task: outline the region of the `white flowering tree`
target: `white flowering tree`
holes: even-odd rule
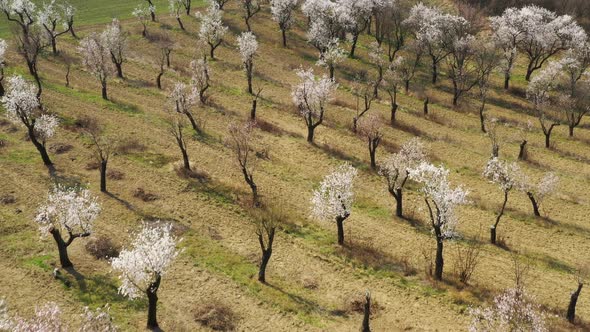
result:
[[[509,194],[513,188],[518,187],[518,182],[522,177],[520,169],[517,163],[504,161],[501,160],[496,157],[492,157],[486,165],[483,172],[483,176],[493,183],[498,185],[502,191],[504,196],[503,202],[494,224],[490,228],[490,240],[492,244],[496,244],[496,233],[499,222],[504,213],[508,200]]]
[[[58,54],[57,47],[57,38],[62,35],[68,33],[71,27],[68,23],[66,13],[62,11],[66,8],[57,4],[55,0],[51,0],[50,2],[44,3],[42,8],[37,13],[37,22],[43,29],[47,38],[50,42],[54,56]],[[63,27],[62,31],[58,31],[59,27]]]
[[[229,134],[227,138],[227,141],[233,152],[235,158],[246,183],[247,183],[252,192],[252,202],[255,207],[260,205],[258,189],[253,176],[255,160],[252,155],[252,151],[254,146],[255,132],[254,134],[255,123],[251,121],[246,122],[241,124],[233,123],[229,125],[228,130]]]
[[[340,22],[343,26],[345,31],[349,33],[351,37],[351,48],[349,54],[350,58],[354,58],[359,35],[369,26],[370,19],[377,4],[375,0],[339,0],[338,3],[339,8],[338,13]]]
[[[338,85],[331,79],[326,76],[316,79],[312,69],[305,70],[299,69],[296,73],[301,82],[293,88],[292,93],[293,102],[298,109],[306,124],[308,129],[307,140],[309,143],[313,143],[315,130],[323,121],[327,104]]]
[[[74,27],[74,21],[76,12],[76,8],[68,2],[62,2],[60,5],[61,11],[63,16],[64,24],[63,22],[64,27],[67,26],[67,30],[70,32],[71,36],[77,39],[78,39],[78,37],[75,32]]]
[[[93,158],[99,165],[100,179],[100,192],[107,192],[107,169],[110,158],[115,154],[117,145],[117,140],[114,136],[108,135],[104,133],[104,127],[93,120],[84,128],[84,132],[91,142],[90,146]]]
[[[401,147],[400,151],[387,157],[380,165],[379,170],[379,174],[386,179],[388,192],[393,196],[396,202],[396,216],[403,219],[403,189],[409,178],[409,172],[416,167],[427,160],[424,143],[417,137],[405,142]]]
[[[344,231],[343,222],[350,216],[352,206],[354,199],[353,186],[354,180],[357,175],[357,169],[347,163],[340,166],[332,173],[326,176],[317,190],[314,190],[311,202],[311,215],[315,218],[324,221],[335,221],[337,225],[338,235],[338,245],[344,245]]]
[[[432,83],[435,84],[438,78],[438,65],[443,60],[451,53],[454,42],[466,36],[469,28],[469,22],[462,17],[443,13],[438,7],[429,7],[420,3],[411,8],[408,18],[403,23],[413,31],[415,37],[431,60],[432,72]]]
[[[206,91],[210,86],[210,70],[207,58],[203,56],[203,58],[191,61],[190,65],[191,77],[191,84],[195,89],[198,95],[199,99],[202,104],[206,103],[207,99]]]
[[[379,87],[382,85],[384,70],[389,63],[385,57],[385,52],[383,48],[376,42],[372,42],[369,46],[369,52],[368,56],[370,63],[376,67],[377,71],[377,77],[373,89],[374,97],[377,98],[378,96]]]
[[[567,15],[558,16],[553,12],[541,7],[530,5],[521,8],[517,19],[522,23],[524,32],[520,41],[517,47],[527,56],[528,62],[525,79],[530,82],[532,73],[541,68],[546,61],[561,51],[578,44],[585,42],[587,38],[585,31],[576,22],[571,16]]]
[[[446,59],[447,69],[447,75],[451,80],[453,88],[453,96],[452,101],[453,107],[457,105],[460,98],[466,93],[476,86],[479,81],[479,77],[477,69],[475,65],[474,59],[476,55],[476,37],[472,35],[466,35],[466,36],[458,38],[452,41],[449,47],[450,52]]]
[[[158,328],[157,315],[157,304],[158,298],[157,293],[161,284],[161,280],[179,253],[176,246],[179,241],[172,233],[170,225],[162,225],[160,224],[152,225],[145,223],[131,244],[131,248],[122,250],[119,255],[111,261],[112,268],[120,275],[120,279],[122,283],[119,288],[119,292],[130,299],[134,299],[147,296],[148,300],[148,313],[147,326],[150,330]]]
[[[370,159],[370,163],[371,169],[375,170],[377,169],[376,158],[376,152],[378,147],[381,142],[383,136],[382,127],[382,122],[381,117],[375,114],[371,114],[364,118],[359,122],[358,127],[358,133],[367,141]]]
[[[240,0],[242,6],[244,11],[243,17],[245,21],[247,27],[247,31],[250,32],[251,28],[250,19],[261,10],[262,7],[261,7],[260,3],[256,0]]]
[[[0,0],[0,9],[5,15],[8,21],[15,23],[20,27],[22,34],[23,38],[27,38],[29,34],[30,30],[36,19],[36,5],[32,1],[28,0]]]
[[[387,54],[389,62],[393,61],[396,55],[402,48],[406,44],[406,40],[408,36],[408,27],[403,23],[409,12],[408,3],[397,0],[375,0],[373,14],[375,29],[374,35],[377,42],[381,45],[385,44],[387,48]]]
[[[394,61],[390,63],[385,72],[383,78],[383,86],[386,91],[390,97],[390,110],[391,114],[390,118],[390,122],[392,126],[396,123],[396,115],[398,107],[397,100],[397,95],[401,86],[404,84],[402,71],[404,67],[406,59],[402,56],[398,56]]]
[[[83,59],[83,63],[87,70],[97,78],[101,85],[101,94],[103,99],[108,100],[107,84],[108,80],[115,71],[108,46],[104,44],[103,38],[99,35],[95,33],[91,33],[90,35],[81,40],[78,50],[82,55]]]
[[[309,20],[309,28],[307,34],[307,38],[309,43],[318,49],[318,51],[323,52],[331,41],[341,36],[343,28],[341,13],[339,4],[335,2],[327,0],[305,0],[302,6],[303,13]]]
[[[325,67],[329,69],[329,75],[330,79],[334,79],[334,71],[336,65],[344,60],[346,56],[345,51],[340,47],[338,38],[335,38],[328,42],[326,46],[320,53],[317,65]]]
[[[142,35],[145,39],[148,36],[147,25],[149,21],[150,17],[151,10],[150,10],[149,6],[148,6],[144,4],[139,4],[132,12],[132,16],[136,17],[142,25]]]
[[[128,34],[124,32],[118,19],[113,19],[110,25],[101,33],[101,43],[105,46],[109,53],[112,61],[116,69],[117,77],[123,79],[122,65],[126,58],[127,48],[128,50],[127,40]]]
[[[428,209],[432,229],[436,239],[437,246],[435,262],[435,278],[442,281],[444,263],[443,252],[445,241],[456,236],[456,227],[459,221],[454,211],[458,205],[466,204],[468,192],[461,187],[452,188],[448,180],[449,170],[441,166],[438,167],[426,162],[423,162],[415,168],[410,170],[409,175],[411,179],[423,185],[420,190],[424,197],[424,200]]]
[[[525,29],[525,25],[520,16],[520,11],[516,8],[508,8],[499,16],[493,16],[489,18],[492,31],[492,39],[494,43],[501,51],[501,56],[500,67],[504,75],[504,89],[508,90],[512,72],[518,53],[518,48],[524,37]]]
[[[222,11],[218,3],[212,1],[207,9],[206,13],[196,13],[197,18],[201,20],[201,23],[198,35],[199,39],[207,43],[210,48],[210,55],[211,59],[215,59],[214,54],[215,49],[221,44],[228,29],[227,27],[223,25],[222,16]]]
[[[5,76],[4,75],[4,69],[6,65],[6,53],[8,48],[8,44],[4,39],[0,39],[0,97],[4,96],[5,92],[4,81]]]
[[[551,109],[552,99],[554,93],[558,85],[559,78],[562,74],[563,64],[558,61],[552,62],[530,81],[527,87],[526,94],[527,99],[532,103],[534,111],[538,119],[545,138],[545,147],[549,148],[551,144],[550,140],[553,129],[561,124],[562,120],[562,113]]]
[[[545,325],[545,315],[542,311],[539,305],[535,303],[533,298],[521,287],[517,287],[508,289],[501,294],[495,297],[492,305],[484,308],[470,308],[469,313],[472,320],[469,327],[469,332],[513,331],[547,332]]]
[[[6,115],[10,121],[16,124],[22,124],[27,130],[29,138],[40,154],[44,164],[51,170],[53,166],[46,149],[45,145],[47,140],[54,136],[57,127],[59,122],[57,117],[42,112],[41,106],[36,95],[37,91],[34,85],[27,82],[20,76],[13,76],[8,79],[8,87],[5,95],[2,99],[2,103],[6,111]]]
[[[187,85],[183,83],[176,83],[171,91],[168,96],[168,101],[172,110],[179,114],[186,116],[190,122],[192,127],[198,135],[202,133],[202,129],[198,121],[192,113],[191,109],[195,106],[198,101],[198,93],[196,87],[193,85]]]
[[[375,87],[378,83],[370,78],[368,76],[366,72],[361,72],[356,75],[353,84],[352,91],[355,97],[356,102],[355,105],[355,114],[353,118],[352,132],[357,133],[358,129],[358,123],[370,110],[373,102],[376,98],[375,91]]]
[[[519,181],[519,189],[525,193],[531,202],[533,208],[533,212],[536,217],[541,217],[540,210],[541,205],[547,197],[549,197],[556,192],[559,184],[559,178],[554,172],[546,172],[540,180],[535,181],[526,175],[522,175]]]
[[[109,313],[110,307],[106,304],[104,308],[98,308],[94,311],[85,306],[84,311],[82,315],[82,325],[79,331],[82,332],[117,332],[117,327],[113,322],[112,318]]]
[[[298,0],[270,0],[272,18],[279,26],[280,31],[281,29],[283,47],[287,47],[286,31],[290,29],[292,25],[294,20],[293,15],[294,15],[293,10],[298,6]]]
[[[100,212],[100,206],[96,199],[87,189],[73,188],[67,188],[58,184],[49,193],[47,201],[39,210],[35,220],[39,226],[40,231],[43,237],[50,233],[58,246],[61,267],[66,268],[74,266],[68,256],[67,249],[76,238],[88,237],[92,233],[94,221],[98,216]],[[67,239],[63,238],[67,233]]]
[[[252,83],[254,60],[258,47],[258,43],[256,37],[252,32],[248,31],[241,34],[238,38],[238,44],[243,66],[246,73],[247,79],[248,89],[248,93],[253,94]]]
[[[167,115],[168,129],[169,132],[174,139],[182,154],[183,160],[183,168],[187,175],[192,171],[188,154],[188,150],[184,131],[186,126],[186,118],[184,114],[177,112],[179,111],[170,110]]]
[[[169,0],[169,7],[170,15],[174,17],[177,21],[179,25],[180,29],[184,31],[185,29],[184,25],[181,19],[182,14],[186,9],[190,14],[190,0],[188,9],[187,10],[185,6],[187,1],[183,0]]]

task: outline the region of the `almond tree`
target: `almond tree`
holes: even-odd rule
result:
[[[590,66],[590,42],[586,42],[569,50],[566,54],[560,61],[563,71],[559,81],[557,88],[562,96],[563,103],[565,107],[563,110],[569,130],[569,136],[573,137],[575,128],[579,125],[582,119],[590,110],[590,80],[587,73]]]
[[[320,53],[319,59],[316,64],[325,67],[329,69],[329,75],[330,79],[334,79],[334,74],[335,66],[339,63],[343,61],[346,57],[345,52],[339,45],[339,39],[335,38],[328,42],[326,46]]]
[[[494,298],[493,305],[485,308],[470,308],[469,313],[472,319],[469,329],[470,332],[505,331],[520,331],[543,332],[547,331],[545,324],[545,315],[542,311],[539,305],[535,303],[533,298],[521,287],[516,287],[507,290]]]
[[[435,264],[435,279],[442,280],[444,261],[443,255],[444,241],[454,237],[457,234],[455,230],[458,223],[458,220],[455,214],[455,210],[458,205],[467,204],[467,192],[461,187],[451,188],[448,178],[449,170],[441,166],[438,167],[423,161],[420,165],[410,171],[409,175],[412,180],[422,184],[421,191],[428,209],[432,229],[436,238],[437,246]]]
[[[571,324],[575,324],[576,310],[577,303],[586,279],[588,276],[588,272],[587,268],[580,268],[576,270],[575,276],[577,284],[576,290],[571,293],[567,311],[566,314],[566,318]]]
[[[26,63],[30,74],[33,76],[37,86],[37,98],[40,98],[43,90],[43,88],[37,65],[39,56],[43,50],[47,45],[45,39],[42,35],[42,32],[36,28],[32,28],[27,35],[21,34],[16,34],[15,39],[18,53],[22,56]]]
[[[260,205],[258,192],[258,188],[253,178],[254,164],[255,160],[252,158],[255,123],[249,121],[242,124],[231,123],[228,128],[229,134],[227,140],[233,152],[235,158],[246,183],[247,183],[252,192],[252,202],[255,207]]]
[[[558,83],[558,79],[562,73],[563,66],[561,62],[556,61],[551,63],[531,80],[527,87],[526,96],[529,101],[533,104],[533,109],[539,120],[543,133],[545,136],[545,147],[549,149],[551,135],[554,127],[559,126],[561,122],[559,111],[555,114],[551,114],[549,107],[551,103],[551,97],[556,88]]]
[[[525,23],[520,16],[520,11],[516,8],[507,8],[501,16],[494,16],[489,18],[492,31],[492,38],[495,46],[501,50],[501,56],[500,67],[504,75],[504,89],[508,90],[512,72],[518,53],[518,47],[524,38],[525,30]]]
[[[156,22],[156,17],[155,12],[156,8],[154,4],[153,5],[153,0],[144,0],[148,3],[146,5],[149,11],[149,12],[151,19],[152,22]]]
[[[126,60],[127,46],[127,33],[122,31],[120,23],[118,19],[113,19],[111,24],[107,28],[101,35],[102,44],[105,46],[110,55],[112,61],[115,66],[117,73],[117,77],[123,79],[122,63]]]
[[[92,33],[80,42],[79,50],[82,54],[83,58],[83,63],[89,72],[95,76],[99,80],[101,87],[102,98],[108,101],[107,86],[107,82],[108,80],[114,72],[113,64],[110,53],[109,48],[103,43],[103,39],[97,33]]]
[[[558,176],[551,172],[546,172],[542,178],[536,183],[532,181],[529,177],[523,174],[519,182],[519,189],[525,193],[531,202],[534,214],[537,217],[541,217],[540,208],[543,201],[556,192],[559,182]]]
[[[394,198],[396,202],[396,216],[403,219],[403,189],[409,177],[410,170],[415,168],[427,159],[424,145],[420,139],[416,137],[405,142],[401,147],[400,151],[387,157],[380,165],[379,170],[379,174],[386,179],[387,183],[388,191]]]
[[[366,29],[369,24],[371,15],[376,6],[376,2],[372,0],[363,0],[359,1],[355,0],[338,0],[339,18],[343,26],[345,31],[351,35],[351,49],[349,53],[349,58],[354,58],[358,38],[362,32]]]
[[[494,224],[490,228],[490,240],[492,244],[496,244],[496,230],[502,216],[503,216],[506,205],[508,201],[508,195],[512,189],[518,186],[518,182],[521,177],[520,169],[518,164],[499,160],[496,156],[489,160],[484,169],[483,176],[500,187],[504,195],[504,199],[500,210],[497,216]]]
[[[4,69],[6,65],[6,52],[8,48],[8,44],[7,43],[4,39],[0,39],[0,97],[4,96],[5,92],[4,81]]]
[[[191,110],[195,105],[197,101],[197,91],[194,85],[187,86],[186,84],[182,83],[176,83],[172,91],[169,93],[168,100],[171,110],[173,110],[177,113],[186,116],[190,122],[193,129],[198,135],[202,134],[202,129],[198,122],[192,114]]]
[[[353,87],[353,93],[355,96],[356,101],[355,110],[355,115],[353,118],[353,122],[352,131],[356,133],[358,128],[358,123],[360,119],[368,113],[371,107],[372,103],[376,98],[374,91],[375,89],[374,87],[377,83],[373,81],[368,78],[366,72],[362,72],[357,75]]]
[[[272,17],[274,21],[278,23],[280,29],[282,34],[282,41],[283,47],[287,47],[286,31],[290,29],[294,21],[293,16],[293,12],[298,4],[298,0],[270,0],[271,10]]]
[[[20,123],[26,127],[29,138],[40,154],[44,164],[49,170],[53,170],[53,166],[46,149],[46,141],[54,135],[59,122],[55,116],[44,113],[36,95],[37,92],[35,86],[27,82],[20,76],[11,76],[8,81],[8,88],[6,94],[1,100],[9,120],[14,123]]]
[[[70,32],[71,36],[77,39],[78,39],[78,37],[75,32],[74,29],[74,22],[76,10],[76,8],[69,3],[65,2],[60,5],[63,14],[64,26],[67,26],[67,30]]]
[[[354,200],[353,185],[354,180],[357,174],[357,170],[349,164],[345,163],[340,166],[332,173],[326,176],[321,183],[319,188],[313,192],[313,196],[311,200],[312,207],[311,212],[312,217],[324,221],[336,221],[338,233],[338,245],[344,245],[344,233],[343,222],[350,216],[352,205]]]
[[[255,233],[257,236],[262,253],[260,267],[259,265],[258,279],[261,283],[266,284],[266,269],[272,254],[276,230],[282,222],[282,217],[273,207],[269,211],[261,212],[259,208],[255,211],[254,218]]]
[[[541,7],[531,5],[522,7],[519,11],[519,15],[518,19],[524,24],[524,34],[518,45],[519,49],[527,56],[528,62],[525,79],[530,82],[532,73],[541,68],[544,63],[550,58],[559,52],[575,45],[583,43],[587,38],[586,34],[583,29],[579,26],[571,16],[567,15],[558,16],[553,12]]]
[[[100,206],[95,197],[92,196],[89,190],[77,188],[67,188],[61,185],[56,185],[49,194],[46,204],[42,206],[39,210],[35,220],[38,223],[40,232],[44,236],[51,234],[57,245],[60,259],[60,263],[63,268],[74,267],[68,256],[67,249],[76,238],[87,237],[91,235],[94,222],[100,212]],[[68,239],[64,238],[65,233],[67,233]]]
[[[407,26],[403,23],[406,18],[409,11],[407,7],[407,3],[397,0],[387,0],[383,1],[376,1],[373,10],[373,15],[375,23],[375,38],[379,45],[383,45],[384,42],[387,46],[387,54],[389,62],[394,61],[396,54],[404,47],[408,33],[409,32]]]
[[[57,38],[61,35],[68,33],[71,26],[67,22],[67,13],[61,12],[64,8],[57,5],[55,0],[52,0],[48,3],[44,3],[42,8],[37,12],[37,21],[39,24],[45,31],[45,35],[50,42],[54,56],[58,54],[57,47]],[[57,30],[59,25],[63,26],[62,30],[58,32]]]
[[[343,19],[340,13],[344,14],[347,12],[340,12],[338,3],[326,0],[306,0],[302,6],[303,14],[309,18],[309,28],[307,32],[307,36],[308,42],[316,48],[320,53],[324,52],[329,45],[335,38],[339,39],[343,32]],[[348,21],[346,17],[344,21]]]
[[[27,39],[32,26],[35,22],[36,14],[35,16],[36,6],[32,1],[28,0],[0,0],[0,9],[5,15],[8,21],[16,23],[20,27],[22,34],[22,38]]]
[[[474,66],[473,61],[476,55],[476,38],[471,35],[466,35],[466,36],[453,40],[449,48],[450,52],[446,59],[447,67],[447,76],[451,79],[453,88],[453,97],[452,102],[453,106],[457,105],[459,100],[462,95],[470,91],[473,87],[477,85],[479,78],[476,65]]]
[[[199,39],[207,43],[210,48],[210,55],[211,59],[215,59],[214,54],[215,49],[221,44],[228,29],[227,27],[223,25],[221,8],[219,4],[215,2],[211,2],[205,14],[200,13],[196,13],[197,18],[201,20],[200,29],[198,35]]]
[[[213,0],[217,6],[218,6],[220,10],[223,10],[224,5],[228,2],[230,1],[228,0]]]
[[[396,113],[398,108],[397,99],[397,94],[402,84],[404,84],[403,79],[405,60],[403,56],[398,57],[392,62],[390,64],[385,72],[383,79],[383,85],[386,91],[390,97],[390,109],[391,113],[390,122],[392,126],[395,124],[396,118]]]
[[[140,22],[142,25],[142,35],[145,39],[146,38],[148,34],[147,29],[147,25],[149,21],[149,17],[151,12],[150,8],[146,5],[142,4],[139,4],[132,12],[132,16],[136,17]]]
[[[253,94],[252,83],[254,60],[258,47],[258,43],[255,36],[252,32],[248,31],[243,33],[238,37],[238,41],[239,49],[242,61],[247,77],[248,89],[248,93]]]
[[[261,10],[261,6],[257,0],[240,0],[243,8],[245,12],[243,16],[244,19],[247,27],[247,31],[251,31],[250,20],[251,18]]]
[[[310,144],[314,142],[314,132],[317,127],[323,123],[326,105],[336,89],[338,85],[331,79],[324,75],[322,78],[318,79],[314,76],[313,69],[304,70],[300,69],[295,72],[300,80],[299,84],[293,87],[292,94],[293,101],[298,110],[301,117],[303,117],[308,129],[307,140]]]
[[[190,12],[190,0],[189,1],[189,5],[188,10],[185,6],[186,4],[185,0],[169,0],[169,8],[171,16],[173,16],[177,21],[181,30],[185,31],[185,28],[183,24],[181,19],[181,15],[184,10],[187,10],[187,16]]]
[[[378,115],[372,114],[359,122],[359,133],[363,138],[367,140],[370,158],[370,164],[372,169],[375,170],[377,169],[376,158],[376,151],[380,143],[383,136],[382,129],[381,119]]]
[[[131,299],[141,298],[145,295],[148,299],[148,312],[147,327],[150,329],[158,329],[157,314],[157,304],[158,298],[157,293],[161,284],[161,280],[179,253],[176,246],[179,241],[172,233],[171,226],[158,224],[154,225],[144,223],[142,229],[133,241],[131,245],[131,249],[123,249],[118,256],[111,261],[112,268],[119,273],[119,277],[122,282],[118,292]]]
[[[177,145],[181,151],[183,159],[183,168],[187,173],[192,171],[190,163],[190,160],[188,156],[186,140],[184,133],[184,129],[186,125],[186,119],[184,115],[178,112],[170,111],[168,115],[167,121],[169,126],[169,132],[175,140]]]
[[[208,61],[205,55],[203,58],[191,61],[190,65],[191,77],[191,84],[195,89],[198,95],[201,104],[205,104],[207,100],[206,92],[210,85],[210,71]]]
[[[485,122],[485,117],[484,113],[488,95],[490,84],[490,79],[491,75],[498,66],[499,62],[498,54],[494,43],[484,41],[477,44],[476,47],[474,59],[475,70],[477,78],[477,95],[480,101],[479,113],[481,129],[483,133],[486,133]]]
[[[104,134],[104,128],[96,123],[84,129],[86,134],[90,138],[92,151],[95,161],[99,164],[100,180],[100,188],[101,192],[107,192],[106,178],[108,162],[115,152],[117,144],[115,138]]]
[[[376,42],[374,42],[369,45],[369,55],[368,53],[369,60],[377,69],[377,77],[374,86],[374,97],[378,99],[378,90],[380,85],[382,84],[384,72],[384,68],[386,67],[387,63],[384,57],[384,52],[383,48]]]

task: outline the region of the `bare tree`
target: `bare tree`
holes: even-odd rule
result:
[[[477,84],[478,90],[477,95],[480,101],[479,113],[481,129],[483,133],[486,133],[485,122],[485,117],[484,113],[490,85],[490,78],[492,73],[499,66],[499,56],[495,44],[486,41],[477,43],[474,58],[475,70],[477,78]]]
[[[174,139],[181,152],[183,160],[183,169],[188,172],[192,171],[190,164],[190,161],[188,156],[186,140],[184,133],[184,129],[186,126],[186,117],[182,114],[175,111],[169,111],[168,117],[167,121],[169,126],[168,130]]]
[[[256,234],[261,250],[261,258],[258,275],[258,280],[262,283],[266,283],[266,269],[272,255],[276,231],[283,221],[282,211],[277,207],[271,207],[266,210],[263,210],[258,208],[253,211],[253,220]]]
[[[257,0],[240,0],[243,8],[245,12],[243,16],[244,19],[247,27],[247,31],[251,31],[250,19],[261,10],[261,6]]]
[[[25,36],[25,34],[16,34],[15,36],[18,52],[24,59],[27,65],[29,72],[33,77],[37,85],[37,98],[40,98],[43,90],[40,76],[38,70],[38,57],[42,50],[47,46],[41,32],[37,29],[30,29]]]
[[[570,295],[570,299],[566,315],[566,318],[570,323],[575,324],[576,310],[577,303],[583,287],[586,279],[588,275],[588,268],[585,266],[581,268],[578,268],[575,274],[575,278],[577,283],[577,287]]]
[[[107,167],[110,159],[116,150],[117,145],[117,141],[114,137],[104,134],[104,127],[100,125],[94,120],[92,120],[90,125],[85,128],[86,135],[90,138],[93,157],[99,165],[100,177],[100,188],[101,192],[107,192]]]
[[[206,92],[210,85],[210,70],[206,55],[203,58],[191,61],[190,65],[191,75],[191,85],[193,85],[198,95],[201,104],[205,104],[207,100]]]
[[[193,85],[189,86],[183,83],[176,83],[173,89],[169,94],[168,99],[170,109],[173,109],[176,113],[181,114],[186,116],[190,122],[193,129],[198,135],[202,134],[202,129],[198,120],[196,119],[191,110],[195,105],[197,101],[197,93],[196,89]]]
[[[367,141],[369,150],[370,160],[371,169],[375,170],[377,169],[376,158],[376,151],[378,147],[381,142],[383,136],[381,119],[378,115],[372,114],[364,118],[360,121],[358,125],[359,129],[358,131],[361,136]]]
[[[256,121],[257,103],[261,93],[263,89],[262,88],[258,88],[257,92],[254,95],[253,93],[252,101],[252,105],[250,115],[250,120],[252,121]]]
[[[233,151],[235,158],[245,180],[252,192],[252,200],[253,206],[259,206],[260,202],[259,201],[258,188],[253,177],[254,163],[255,161],[252,157],[254,134],[255,123],[250,121],[240,124],[233,123],[228,127],[229,135],[227,139],[228,143]]]
[[[371,107],[372,103],[376,97],[374,92],[375,90],[374,86],[378,83],[369,79],[366,72],[361,72],[356,76],[354,83],[353,92],[355,96],[356,101],[355,110],[355,115],[353,118],[353,124],[352,128],[353,132],[357,133],[358,122],[362,117],[366,115],[369,111]]]

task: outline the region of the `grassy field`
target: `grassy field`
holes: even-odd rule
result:
[[[182,158],[164,123],[166,94],[155,87],[157,47],[141,37],[139,23],[132,19],[122,22],[130,35],[130,55],[124,66],[126,79],[109,81],[111,101],[101,100],[99,83],[79,65],[80,60],[73,50],[79,42],[68,36],[58,41],[58,48],[76,56],[78,60],[71,73],[71,88],[64,88],[65,67],[60,58],[45,54],[40,62],[46,108],[60,116],[63,125],[49,144],[51,152],[60,145],[71,146],[64,154],[50,152],[58,171],[52,180],[22,129],[3,124],[0,129],[0,195],[14,195],[16,203],[0,204],[0,293],[15,311],[31,315],[36,304],[55,300],[62,308],[65,315],[75,321],[85,305],[95,308],[110,302],[113,317],[123,331],[141,330],[145,324],[146,301],[130,301],[117,294],[118,281],[107,262],[94,259],[84,248],[85,240],[73,242],[70,255],[79,275],[68,286],[52,278],[51,271],[58,262],[56,247],[51,239],[40,240],[33,218],[53,182],[83,183],[99,196],[103,210],[96,224],[96,236],[105,235],[124,246],[143,220],[171,220],[183,230],[182,252],[160,287],[159,321],[165,331],[208,330],[194,320],[194,313],[212,300],[228,305],[237,315],[236,328],[246,331],[358,331],[362,314],[346,310],[348,299],[369,289],[380,308],[371,323],[375,331],[466,331],[469,321],[466,308],[492,301],[493,295],[512,285],[511,266],[513,254],[532,263],[527,288],[548,311],[553,330],[574,329],[553,315],[562,315],[576,285],[573,270],[587,262],[590,249],[590,197],[587,190],[590,180],[590,123],[585,119],[573,139],[568,138],[566,126],[555,129],[553,149],[545,150],[542,132],[522,95],[526,85],[523,66],[519,63],[509,95],[500,88],[501,76],[495,77],[487,114],[513,124],[533,121],[535,129],[529,136],[529,161],[519,163],[527,173],[536,176],[553,169],[561,179],[558,193],[544,202],[545,218],[534,218],[526,195],[514,191],[497,232],[509,249],[488,245],[488,229],[502,200],[502,192],[480,176],[491,151],[489,139],[480,133],[476,101],[467,97],[459,108],[451,108],[450,84],[444,76],[436,87],[430,87],[427,67],[422,68],[408,95],[400,95],[399,125],[385,128],[384,142],[377,152],[377,162],[416,134],[427,142],[431,159],[450,168],[452,184],[463,184],[470,192],[471,204],[459,209],[460,231],[466,238],[480,235],[484,244],[482,261],[469,286],[461,285],[452,274],[457,248],[465,246],[464,241],[449,242],[445,250],[445,281],[437,283],[425,276],[423,253],[434,249],[435,242],[428,229],[423,202],[413,185],[406,194],[405,209],[410,221],[394,217],[395,206],[383,180],[370,170],[367,145],[350,131],[354,111],[349,78],[360,69],[374,70],[367,63],[367,48],[373,37],[362,35],[357,59],[348,59],[335,71],[340,88],[328,108],[326,124],[316,130],[317,146],[305,142],[305,126],[292,107],[290,87],[297,82],[295,68],[313,66],[317,52],[305,42],[305,19],[298,16],[298,24],[288,35],[289,49],[282,49],[279,29],[270,17],[268,6],[251,21],[261,47],[255,62],[255,86],[264,87],[258,115],[267,124],[258,130],[258,151],[267,150],[270,158],[257,160],[255,179],[266,202],[280,204],[289,218],[279,234],[264,286],[255,281],[259,252],[248,207],[249,192],[224,140],[229,122],[246,120],[251,103],[236,46],[236,34],[246,29],[238,2],[229,2],[225,16],[230,32],[212,64],[211,105],[193,111],[205,120],[205,137],[193,137],[187,145],[193,166],[210,177],[204,182],[179,177],[173,169]],[[336,225],[309,220],[309,200],[320,179],[345,160],[359,168],[354,209],[345,226],[348,245],[344,250],[336,245]],[[94,116],[126,145],[136,146],[114,156],[110,168],[124,173],[121,180],[109,180],[110,195],[99,195],[99,171],[86,169],[91,157],[86,141],[73,123],[85,116]],[[171,68],[162,81],[166,90],[176,81],[188,81],[187,66],[196,53],[198,23],[194,17],[184,17],[187,33],[179,30],[174,20],[166,13],[164,1],[157,1],[159,22],[149,26],[150,33],[168,33],[176,42]],[[102,0],[98,2],[78,0],[78,33],[82,36],[99,29],[113,16],[126,19],[137,1]],[[500,157],[515,161],[518,151],[518,130],[511,126],[502,126]],[[26,73],[22,60],[11,51],[6,73]],[[390,108],[384,91],[370,112],[387,117]],[[583,290],[577,309],[582,320],[590,318],[590,301]],[[133,195],[137,187],[158,197],[147,203]],[[431,99],[431,116],[422,116],[422,98],[426,93]],[[8,31],[2,20],[2,34]]]

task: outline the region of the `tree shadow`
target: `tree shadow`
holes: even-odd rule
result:
[[[122,204],[124,206],[129,210],[134,212],[138,212],[137,210],[132,204],[125,200],[119,197],[112,193],[107,191],[108,192],[105,192],[106,195],[114,199],[118,202]]]
[[[85,276],[80,273],[73,267],[69,267],[63,269],[75,279],[79,289],[84,292],[87,291],[87,287],[86,280]]]
[[[287,296],[287,297],[298,305],[302,307],[305,311],[309,313],[313,312],[320,313],[325,313],[329,312],[328,310],[317,303],[311,300],[305,298],[299,295],[291,293],[287,291],[276,285],[271,284],[267,282],[265,285]]]

